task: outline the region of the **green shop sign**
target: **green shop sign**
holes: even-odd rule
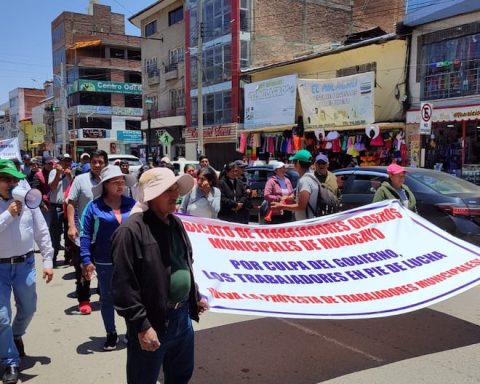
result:
[[[135,94],[142,95],[142,84],[134,83],[111,82],[109,81],[83,80],[76,80],[73,84],[69,86],[69,93],[79,92],[103,92],[114,93],[131,94]]]

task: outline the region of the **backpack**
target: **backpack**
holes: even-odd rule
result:
[[[340,208],[340,201],[336,194],[331,190],[323,183],[322,183],[313,175],[308,173],[305,175],[316,181],[319,188],[318,192],[317,197],[316,207],[312,207],[308,202],[307,209],[307,218],[308,216],[308,209],[310,209],[314,216],[317,217],[323,216],[339,212]]]

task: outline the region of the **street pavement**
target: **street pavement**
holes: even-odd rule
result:
[[[387,383],[392,384],[414,383],[457,384],[480,383],[478,364],[480,357],[480,286],[430,308],[411,313],[387,318],[363,320],[306,320],[271,318],[258,318],[236,315],[223,315],[210,312],[202,316],[200,324],[196,324],[196,364],[192,384],[314,384],[318,383],[339,384]],[[99,310],[97,294],[92,296],[94,310],[90,316],[79,315],[76,299],[72,295],[75,285],[73,268],[62,266],[55,270],[54,280],[48,285],[41,280],[40,256],[36,253],[39,278],[37,284],[38,310],[24,338],[26,356],[22,362],[21,382],[32,384],[108,384],[125,383],[126,345],[120,342],[118,350],[107,352],[102,351],[105,335]],[[125,326],[122,318],[117,317],[117,329],[123,337]]]

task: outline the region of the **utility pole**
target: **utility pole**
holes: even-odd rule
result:
[[[62,128],[63,126],[62,132],[63,140],[62,149],[62,153],[65,154],[66,152],[66,148],[68,128],[68,124],[66,112],[66,97],[67,93],[65,87],[66,87],[65,76],[65,64],[62,60],[61,67],[61,81],[60,102],[61,114]]]
[[[197,56],[197,117],[198,125],[197,129],[198,131],[198,150],[197,148],[198,155],[204,155],[203,120],[203,95],[202,91],[203,81],[203,57],[202,53],[203,47],[203,32],[204,27],[203,22],[203,1],[199,0],[198,3],[197,17],[198,19],[198,33]]]

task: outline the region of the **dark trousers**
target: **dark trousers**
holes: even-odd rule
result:
[[[72,243],[71,248],[71,252],[72,262],[75,269],[76,286],[76,290],[77,298],[79,302],[86,301],[90,299],[90,281],[83,278],[82,270],[80,265],[81,263],[80,252],[80,248],[76,244]]]
[[[54,251],[54,255],[53,259],[55,265],[57,256],[61,246],[61,237],[64,232],[64,224],[65,220],[63,210],[63,204],[55,204],[51,203],[49,209],[49,213],[50,223],[49,228],[51,240]]]
[[[188,304],[176,310],[168,310],[168,326],[165,335],[159,335],[161,346],[154,352],[145,351],[141,349],[137,333],[132,331],[129,326],[128,332],[127,361],[127,384],[156,384],[163,364],[164,379],[163,384],[187,384],[193,374],[194,362],[194,333],[189,315],[189,308]]]

